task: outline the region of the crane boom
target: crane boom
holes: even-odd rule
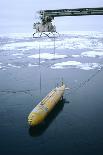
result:
[[[103,15],[103,7],[98,7],[96,8],[85,8],[69,9],[65,9],[49,10],[41,10],[38,12],[40,15],[41,22],[35,23],[34,24],[34,29],[36,29],[36,32],[56,32],[56,28],[55,25],[52,25],[52,21],[55,17],[68,16],[78,16],[93,15]]]
[[[52,17],[52,18],[56,17],[65,16],[75,16],[90,15],[103,15],[103,7],[98,7],[100,8],[86,8],[72,9],[65,9],[51,10],[43,10],[39,11],[39,13],[42,17],[44,19],[47,17]]]

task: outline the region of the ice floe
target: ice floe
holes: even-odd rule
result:
[[[18,57],[16,58],[21,59],[23,57]]]
[[[94,36],[99,37],[103,37],[103,31],[60,31],[59,34],[62,35],[68,35],[73,36],[71,35],[78,36],[76,35],[85,36],[89,36],[96,37]],[[10,33],[2,34],[4,33],[0,34],[1,37],[6,37],[15,39],[18,38],[16,39],[21,39],[25,38],[32,37],[32,33],[28,32],[24,32],[26,33]],[[37,36],[38,38],[38,33]]]
[[[2,63],[0,61],[0,69],[2,70],[6,70],[6,66]]]
[[[95,68],[99,69],[100,65],[99,63],[101,60],[99,62],[100,57],[102,59],[103,57],[103,32],[78,31],[74,32],[68,31],[70,32],[62,32],[59,37],[55,38],[55,43],[53,38],[43,37],[45,38],[32,38],[32,34],[28,33],[28,34],[21,33],[23,34],[16,33],[5,36],[8,37],[2,36],[1,41],[2,41],[0,45],[0,54],[1,58],[0,67],[1,70],[6,68],[7,69],[11,67],[20,68],[23,66],[29,67],[33,67],[37,66],[37,62],[39,58],[41,59],[40,63],[46,64],[45,67],[47,64],[48,61],[45,60],[51,60],[56,59],[56,61],[52,63],[51,69],[55,69],[72,68],[77,68],[85,70],[95,69]],[[41,49],[40,55],[37,53],[39,53],[38,49]],[[55,46],[55,54],[53,53],[54,51],[54,44]],[[2,64],[2,61],[5,61],[4,64]],[[22,56],[23,58],[23,63],[22,60]],[[70,60],[74,60],[75,61],[70,61]],[[14,60],[11,62],[9,61]],[[54,65],[52,64],[55,63]]]
[[[21,39],[30,38],[31,37],[32,39],[32,33],[28,33],[30,32],[26,33],[28,32],[24,33],[12,33],[0,34],[0,37],[4,37],[12,39]]]
[[[17,42],[13,43],[7,44],[6,45],[1,47],[2,50],[29,50],[34,48],[34,42]]]
[[[21,56],[25,54],[22,53],[15,53],[11,55],[15,56]]]
[[[72,36],[81,36],[90,37],[94,37],[99,38],[97,37],[102,38],[103,38],[103,31],[99,32],[101,31],[63,31],[59,33],[62,34]]]
[[[28,67],[32,67],[39,66],[37,64],[33,64],[29,63],[28,66]]]
[[[12,64],[8,64],[8,67],[20,68],[22,67],[18,66]]]
[[[77,68],[85,70],[89,70],[93,69],[98,68],[100,67],[98,63],[83,63],[76,61],[67,61],[65,62],[57,63],[50,67],[53,69],[59,69],[72,68]]]
[[[72,57],[76,58],[80,57],[80,55],[72,55]]]
[[[74,58],[83,57],[87,57],[96,58],[97,57],[102,58],[103,56],[103,50],[98,50],[94,51],[90,51],[82,52],[79,56],[78,54],[70,55]]]
[[[92,57],[92,58],[99,57],[103,57],[103,51],[89,51],[81,53],[81,56]]]
[[[29,58],[33,58],[38,59],[38,58],[43,59],[49,59],[47,60],[54,59],[59,59],[66,58],[68,56],[66,55],[55,54],[49,53],[42,53],[39,55],[40,54],[36,54],[28,56]]]
[[[99,39],[102,39],[103,37],[103,33],[95,32],[84,32],[80,31],[82,32],[66,32],[66,34],[61,33],[61,36],[55,39],[55,48],[58,49],[88,49],[86,48],[95,49],[103,49],[103,42]],[[1,50],[15,50],[22,51],[36,49],[40,49],[38,48],[45,49],[50,49],[54,48],[54,39],[49,38],[39,39],[33,39],[31,38],[28,42],[27,40],[30,35],[27,35],[27,38],[26,37],[25,38],[26,34],[22,35],[24,34],[18,35],[20,34],[14,34],[14,36],[18,38],[18,37],[24,37],[24,40],[22,41],[16,41],[8,43],[5,44],[0,47]],[[13,34],[12,35],[13,37]]]

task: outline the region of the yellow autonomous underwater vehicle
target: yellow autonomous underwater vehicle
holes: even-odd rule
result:
[[[66,89],[64,84],[62,82],[62,85],[58,87],[57,87],[50,92],[36,107],[32,110],[28,117],[28,122],[30,126],[35,126],[39,124],[44,121],[44,120],[47,116],[52,110],[56,105],[58,102],[63,96],[65,89]]]

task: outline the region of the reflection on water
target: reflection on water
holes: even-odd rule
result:
[[[64,105],[66,102],[66,101],[67,100],[63,99],[60,101],[59,102],[55,107],[53,110],[47,117],[43,123],[39,125],[34,127],[31,127],[30,126],[29,131],[30,136],[37,137],[37,136],[41,136],[46,130],[49,126],[56,118],[63,109]]]

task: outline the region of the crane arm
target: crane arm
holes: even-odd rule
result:
[[[41,19],[46,22],[47,21],[49,20],[50,21],[56,17],[67,16],[76,16],[91,15],[103,15],[103,7],[98,7],[100,8],[85,8],[71,9],[65,9],[51,10],[43,10],[39,11],[40,16],[41,14]]]

